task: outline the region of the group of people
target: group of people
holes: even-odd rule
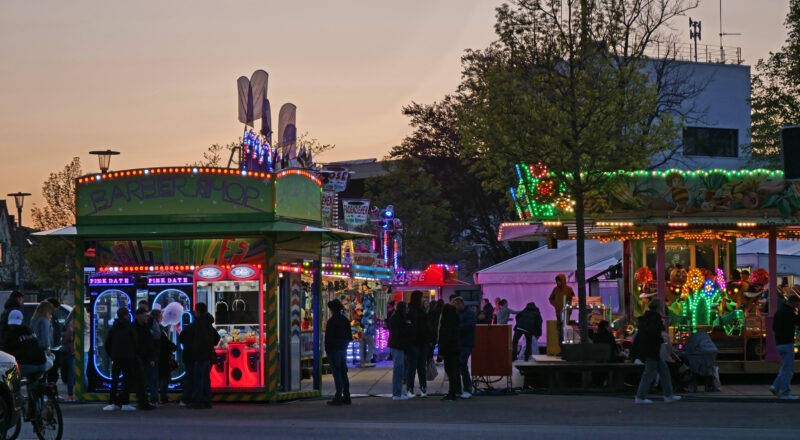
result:
[[[44,375],[48,382],[56,382],[60,375],[67,388],[67,401],[74,401],[74,367],[75,357],[73,312],[69,314],[63,326],[56,318],[54,313],[62,304],[55,298],[49,298],[37,304],[30,322],[30,327],[24,324],[23,306],[24,296],[20,291],[13,291],[6,302],[0,320],[0,341],[2,349],[15,357],[20,367],[20,374],[28,378],[30,385],[34,384]]]
[[[109,411],[153,410],[160,404],[168,403],[167,391],[173,370],[178,366],[174,354],[178,347],[170,340],[168,328],[161,325],[161,309],[150,310],[147,301],[140,301],[131,321],[129,309],[123,307],[117,310],[116,318],[104,341],[104,348],[112,361],[111,386],[109,404],[102,409]],[[213,326],[214,319],[208,312],[206,303],[198,303],[195,307],[193,322],[183,327],[178,340],[183,347],[182,356],[185,372],[180,405],[196,409],[211,408],[210,372],[211,365],[216,357],[215,347],[221,338]],[[136,390],[137,408],[130,405],[130,389]]]
[[[404,400],[414,397],[427,397],[427,373],[428,365],[433,362],[434,347],[438,346],[438,357],[442,359],[449,384],[448,392],[441,400],[455,400],[459,398],[468,398],[472,396],[473,386],[468,364],[469,357],[475,342],[476,313],[466,305],[460,296],[452,296],[446,305],[442,299],[432,304],[426,311],[421,291],[412,291],[408,305],[404,302],[398,302],[388,317],[389,338],[388,345],[391,351],[393,366],[392,396],[394,400]],[[415,383],[418,379],[419,392],[415,394]],[[405,382],[406,392],[402,391]]]

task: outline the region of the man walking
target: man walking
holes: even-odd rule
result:
[[[776,397],[788,400],[797,400],[799,397],[790,393],[790,386],[793,374],[794,358],[794,336],[796,328],[800,325],[800,316],[797,315],[796,310],[800,302],[800,285],[794,285],[787,295],[786,302],[778,306],[778,310],[774,313],[773,328],[775,339],[776,348],[781,359],[781,367],[777,376],[769,389]]]
[[[129,399],[131,384],[136,381],[135,351],[136,339],[133,327],[131,323],[128,309],[120,308],[117,312],[116,318],[104,342],[104,349],[112,361],[112,371],[109,404],[102,410],[107,411],[123,410],[128,411],[136,409],[129,404]],[[136,389],[140,408],[144,409],[148,406],[143,394],[139,392],[138,385]],[[121,376],[121,389],[117,386]]]
[[[349,320],[342,315],[343,305],[337,298],[328,302],[327,306],[330,312],[330,317],[327,322],[325,332],[324,344],[336,389],[334,399],[326,403],[331,406],[350,405],[351,403],[349,388],[349,382],[347,374],[346,355],[346,350],[348,345],[352,340],[352,334]]]
[[[199,409],[211,409],[211,390],[210,375],[212,363],[216,361],[216,352],[215,347],[221,338],[213,326],[214,318],[209,314],[205,303],[197,303],[195,307],[195,320],[193,324],[193,343],[192,347],[194,387],[194,400],[190,408]]]
[[[468,360],[475,343],[475,333],[477,318],[473,310],[467,307],[461,297],[454,297],[453,304],[459,313],[460,340],[459,363],[460,374],[463,386],[462,392],[459,397],[466,399],[472,397],[473,386],[468,364]]]

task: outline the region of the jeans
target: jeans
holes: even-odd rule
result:
[[[75,356],[73,352],[64,352],[62,358],[62,362],[60,366],[61,370],[61,377],[67,388],[67,396],[74,396],[75,370]]]
[[[148,363],[150,362],[144,363],[145,373],[145,383],[147,390],[149,394],[150,402],[154,403],[158,402],[158,364],[157,359],[152,366]]]
[[[135,362],[133,359],[123,359],[112,362],[111,388],[110,393],[109,403],[115,405],[120,406],[129,404],[130,398],[130,390],[132,382],[136,381]],[[121,377],[121,390],[117,388]]]
[[[327,353],[328,359],[335,385],[335,399],[350,398],[348,371],[346,363],[346,350],[342,349],[343,350],[334,350]]]
[[[459,356],[454,353],[452,354],[444,354],[444,368],[448,378],[448,390],[447,397],[456,397],[457,394],[460,394],[460,387]]]
[[[422,392],[426,392],[427,387],[426,378],[426,372],[427,352],[428,344],[414,344],[407,351],[406,366],[406,382],[407,390],[413,392],[415,380],[415,374],[418,376],[420,389]]]
[[[533,347],[536,346],[536,354],[538,354],[538,342],[537,338],[534,338],[532,334],[518,330],[515,330],[514,332],[512,344],[513,348],[513,353],[512,362],[518,358],[519,350],[519,341],[524,335],[526,346],[524,356],[524,360],[528,361],[532,353]],[[532,341],[536,341],[535,343]]]
[[[147,393],[147,372],[150,367],[149,362],[138,358],[134,365],[134,371],[132,381],[131,383],[136,386],[136,392],[137,404],[141,406],[145,406],[148,404]]]
[[[192,402],[193,398],[193,383],[194,379],[193,374],[193,362],[184,361],[184,366],[185,372],[182,383],[182,387],[181,402],[187,404]]]
[[[659,376],[664,397],[670,397],[673,393],[669,369],[664,360],[659,358],[660,359],[649,359],[645,361],[645,369],[639,384],[636,396],[637,398],[644,399],[657,372]]]
[[[390,348],[393,361],[392,388],[392,393],[393,397],[400,397],[403,393],[403,379],[405,375],[404,356],[404,352],[402,349]]]
[[[364,334],[360,341],[360,364],[371,364],[374,351],[375,347],[374,339],[374,335]]]
[[[59,376],[59,372],[61,371],[61,367],[65,353],[61,351],[55,351],[51,352],[55,355],[53,366],[46,374],[47,379],[46,379],[48,383],[57,383]]]
[[[780,345],[776,345],[776,349],[781,359],[781,366],[777,376],[772,385],[781,396],[790,394],[790,386],[793,375],[794,357],[794,344],[782,344]]]
[[[462,382],[463,387],[463,391],[468,393],[472,393],[473,389],[472,379],[469,371],[468,360],[471,354],[472,347],[462,347],[459,354],[458,365]]]
[[[194,404],[210,404],[211,398],[211,387],[210,380],[211,362],[206,360],[204,361],[196,361],[193,365],[193,372],[194,382],[193,384]]]

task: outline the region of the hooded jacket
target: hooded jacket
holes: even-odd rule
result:
[[[418,309],[413,306],[410,306],[408,312],[408,318],[411,324],[413,335],[413,344],[421,345],[430,343],[432,339],[431,330],[428,320],[428,315],[422,308]]]
[[[515,330],[520,332],[529,333],[538,338],[542,335],[542,319],[540,311],[533,301],[532,302],[527,304],[523,310],[517,314],[516,321]]]
[[[549,301],[556,311],[557,320],[561,320],[561,314],[563,310],[565,302],[570,302],[574,296],[574,291],[567,283],[566,276],[563,274],[558,274],[556,278],[562,282],[563,288],[556,285],[553,289],[549,297]]]
[[[405,317],[395,311],[388,320],[389,336],[387,344],[388,348],[406,350],[412,345],[412,329],[410,324]]]
[[[326,325],[324,339],[324,345],[326,353],[330,353],[341,350],[346,350],[348,345],[352,340],[352,332],[350,323],[346,317],[339,312],[331,313],[331,316],[328,320]]]
[[[213,326],[214,320],[213,316],[206,312],[204,315],[198,316],[193,324],[192,358],[194,362],[198,362],[207,361],[212,362],[216,361],[216,353],[215,346],[220,342],[220,337],[217,331]]]
[[[649,310],[638,319],[638,331],[634,339],[632,347],[632,355],[643,360],[656,360],[660,359],[660,349],[663,342],[662,333],[665,330],[663,320],[660,314],[654,311]]]
[[[44,349],[40,346],[34,333],[27,327],[23,325],[17,325],[15,326],[9,326],[5,335],[4,346],[4,350],[14,356],[19,365],[40,365],[46,363],[46,359]]]
[[[129,360],[133,360],[136,353],[136,337],[133,325],[128,319],[124,319],[116,318],[106,337],[104,347],[106,352],[112,361]]]

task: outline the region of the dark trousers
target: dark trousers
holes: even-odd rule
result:
[[[193,383],[194,379],[193,374],[193,362],[191,362],[184,360],[184,366],[185,372],[182,383],[182,390],[181,401],[187,404],[193,402]]]
[[[329,363],[335,386],[335,399],[349,398],[350,396],[348,373],[346,361],[346,350],[334,350],[327,353]]]
[[[427,387],[426,378],[426,374],[427,354],[428,344],[413,344],[406,352],[406,386],[408,391],[414,391],[415,375],[419,377],[419,386],[421,391],[425,392]]]
[[[210,404],[211,398],[210,370],[211,366],[211,361],[197,361],[193,363],[194,391],[194,404]]]
[[[473,388],[472,379],[469,370],[468,364],[468,360],[471,354],[472,347],[461,347],[459,355],[459,369],[462,381],[463,391],[468,393],[472,393]]]
[[[134,359],[124,359],[112,361],[112,371],[110,397],[109,402],[114,405],[120,406],[129,404],[130,400],[130,391],[131,385],[136,379],[136,369]],[[121,390],[119,387],[120,377],[121,379]]]
[[[130,386],[135,387],[136,393],[137,405],[142,406],[148,404],[146,381],[148,368],[150,368],[149,361],[138,359],[137,358],[134,378]]]
[[[461,378],[459,368],[459,355],[455,353],[443,354],[444,360],[444,368],[448,378],[448,397],[454,397],[458,394],[460,394],[460,384]]]
[[[525,361],[528,361],[531,355],[532,351],[532,334],[518,330],[515,330],[514,332],[512,344],[513,344],[513,353],[512,362],[517,359],[518,354],[519,350],[519,342],[522,336],[524,336],[526,345],[524,356]]]

